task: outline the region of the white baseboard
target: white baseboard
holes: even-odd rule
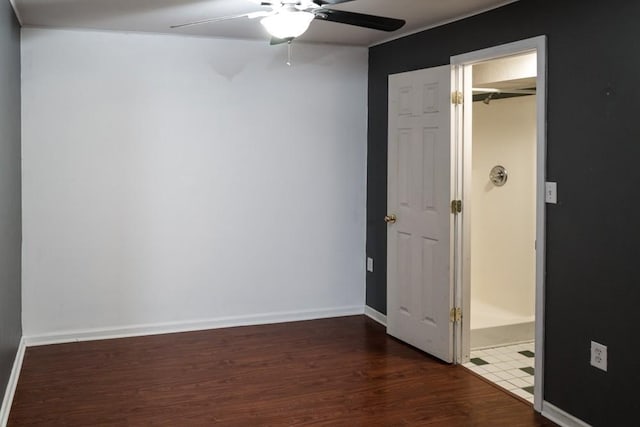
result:
[[[542,405],[542,415],[550,420],[563,427],[591,427],[590,425],[555,406],[545,401],[544,401]]]
[[[368,306],[365,306],[364,310],[364,314],[382,325],[386,327],[387,325],[387,319],[386,315],[383,314],[372,308]]]
[[[0,409],[0,426],[5,427],[7,424],[11,407],[15,393],[24,357],[26,345],[24,336],[20,341],[12,369]]]
[[[238,316],[188,321],[126,326],[122,327],[62,331],[51,333],[30,335],[25,337],[27,347],[53,344],[140,336],[184,332],[231,327],[279,323],[364,314],[364,306],[347,306],[345,307],[273,313],[267,313],[256,315]]]

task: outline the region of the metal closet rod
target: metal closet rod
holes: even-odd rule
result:
[[[536,89],[506,89],[484,88],[472,88],[472,92],[494,93],[501,94],[499,93],[512,94],[536,94]]]

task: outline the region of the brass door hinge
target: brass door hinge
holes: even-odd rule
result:
[[[462,201],[460,200],[452,200],[451,203],[451,213],[456,215],[462,212]]]
[[[455,307],[450,309],[450,321],[453,323],[457,323],[461,321],[462,317],[462,311],[460,307]]]
[[[451,100],[453,105],[462,105],[463,103],[463,93],[459,91],[453,91],[452,94]]]

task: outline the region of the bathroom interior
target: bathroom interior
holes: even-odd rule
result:
[[[531,53],[484,62],[473,65],[473,95],[471,159],[470,262],[470,362],[465,364],[468,368],[528,402],[533,402],[534,369],[535,300],[536,169],[536,53]]]

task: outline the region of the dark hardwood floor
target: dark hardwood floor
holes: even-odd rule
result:
[[[252,426],[269,425],[375,426],[433,425],[444,426],[546,426],[556,425],[536,414],[530,406],[480,379],[462,367],[446,365],[387,336],[383,327],[363,316],[311,321],[45,346],[27,349],[9,421],[9,426],[32,425],[52,426],[149,425],[187,426],[194,425]]]

